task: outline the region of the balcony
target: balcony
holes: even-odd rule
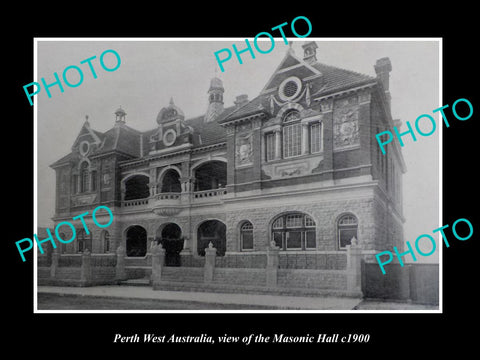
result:
[[[227,190],[224,188],[218,188],[220,189],[215,189],[199,191],[194,192],[193,195],[192,201],[195,203],[204,203],[219,202],[223,200],[223,196],[227,194]]]
[[[145,198],[143,199],[137,199],[127,200],[122,202],[122,207],[134,207],[145,206],[149,204],[149,198]]]

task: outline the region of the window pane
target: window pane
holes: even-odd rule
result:
[[[253,226],[250,222],[246,222],[242,225],[241,229],[242,231],[245,230],[253,230]]]
[[[97,173],[96,171],[92,171],[91,176],[91,190],[94,191],[96,190],[97,177]]]
[[[316,247],[316,238],[315,231],[306,231],[306,248],[311,249],[317,248]]]
[[[356,225],[357,223],[357,221],[355,217],[348,215],[343,217],[342,217],[339,222],[339,225]]]
[[[310,131],[311,139],[311,143],[310,141],[311,147],[311,153],[317,153],[321,151],[321,123],[314,123],[316,124],[312,124],[310,128],[311,132]]]
[[[273,239],[275,242],[276,246],[283,248],[282,240],[283,234],[282,232],[274,232],[273,235]]]
[[[357,237],[357,232],[356,228],[348,228],[342,229],[344,228],[340,229],[339,230],[339,244],[340,248],[343,248],[351,244],[351,240],[353,237]]]
[[[75,194],[79,191],[77,191],[78,185],[78,175],[73,175],[72,186],[72,193]]]
[[[299,155],[301,154],[301,124],[293,124],[295,125],[285,126],[283,129],[284,156],[286,158]]]
[[[283,217],[281,217],[276,220],[275,221],[273,224],[273,228],[275,229],[279,229],[283,228]]]
[[[253,249],[253,233],[250,231],[242,233],[242,249]]]
[[[308,227],[314,227],[316,225],[313,219],[310,217],[306,215],[305,218],[305,226]]]
[[[266,161],[269,161],[274,159],[275,157],[275,134],[273,133],[269,133],[271,134],[267,134],[265,138],[266,146]]]
[[[299,231],[294,231],[296,232],[291,231],[287,233],[287,249],[300,249],[301,247],[301,232]]]
[[[298,227],[302,227],[303,225],[303,215],[297,214],[293,215],[288,215],[286,218],[286,226],[287,228]]]

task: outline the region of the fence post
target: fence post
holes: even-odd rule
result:
[[[59,260],[60,254],[57,248],[53,251],[51,263],[50,270],[50,278],[54,279],[56,278],[57,270],[57,269],[59,265]]]
[[[216,252],[216,248],[214,248],[212,242],[210,242],[208,247],[206,248],[205,249],[205,255],[204,276],[204,282],[208,283],[213,281],[214,270],[215,266]]]
[[[277,277],[279,261],[279,248],[273,240],[268,247],[267,245],[267,256],[266,279],[266,287],[277,287]]]
[[[362,295],[361,279],[361,269],[362,251],[362,247],[354,236],[351,240],[351,244],[347,246],[347,270],[346,268],[347,276],[347,290],[350,292],[359,293],[359,295]]]
[[[91,253],[87,248],[82,254],[81,275],[81,280],[84,284],[85,283],[92,280],[92,274],[91,257]]]
[[[127,278],[125,268],[125,253],[126,255],[125,248],[121,245],[117,248],[116,253],[116,259],[117,259],[116,263],[116,267],[115,272],[116,270],[115,279],[116,281],[124,280]]]
[[[152,254],[152,267],[151,282],[154,287],[157,283],[161,281],[162,271],[164,263],[165,257],[165,251],[162,246],[163,245],[157,244],[153,246],[152,246],[151,250]]]

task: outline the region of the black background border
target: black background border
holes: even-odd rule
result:
[[[4,120],[4,165],[3,188],[8,190],[4,227],[5,233],[3,259],[7,260],[4,270],[4,309],[6,313],[7,346],[20,351],[27,343],[39,352],[46,352],[55,358],[63,355],[61,349],[68,348],[89,354],[105,350],[112,354],[130,350],[153,351],[159,355],[163,349],[173,349],[177,352],[200,350],[199,356],[209,356],[209,351],[267,349],[280,352],[288,346],[283,344],[260,344],[245,346],[241,344],[112,344],[114,334],[173,333],[177,335],[223,335],[244,336],[252,333],[300,335],[323,333],[369,333],[369,344],[307,344],[287,345],[299,352],[304,349],[320,356],[326,352],[359,351],[381,356],[399,352],[404,356],[412,356],[462,345],[462,352],[475,344],[475,329],[468,327],[475,313],[476,257],[478,250],[478,216],[474,209],[474,198],[478,191],[475,185],[477,179],[475,151],[478,117],[477,70],[473,15],[474,9],[459,5],[447,10],[414,8],[403,5],[401,9],[382,5],[364,4],[357,9],[338,3],[331,9],[320,3],[314,10],[292,8],[275,11],[270,8],[263,12],[244,3],[218,4],[202,4],[198,11],[192,8],[176,11],[160,6],[154,11],[145,8],[127,9],[122,6],[102,12],[95,6],[80,9],[75,13],[44,8],[38,10],[31,7],[18,13],[16,25],[5,28],[4,76],[8,79],[3,91],[8,116]],[[474,107],[474,116],[467,121],[452,120],[450,128],[443,128],[443,224],[451,224],[459,218],[468,218],[474,225],[474,236],[467,241],[451,241],[451,248],[443,248],[443,314],[437,314],[115,314],[33,314],[33,257],[28,255],[26,263],[22,263],[14,242],[33,235],[33,110],[26,99],[22,86],[33,81],[33,37],[252,37],[299,15],[308,16],[313,26],[312,37],[443,37],[443,104],[451,104],[459,98],[468,98]],[[225,9],[217,14],[206,6]],[[185,10],[197,16],[184,16]]]

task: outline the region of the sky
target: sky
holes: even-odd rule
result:
[[[77,65],[83,70],[84,80],[77,88],[65,86],[62,94],[57,86],[50,87],[51,99],[43,90],[34,98],[37,115],[37,226],[51,226],[55,199],[55,171],[48,166],[69,152],[87,116],[92,129],[103,132],[111,128],[115,121],[114,111],[120,106],[127,112],[126,124],[141,131],[155,129],[157,113],[172,100],[183,110],[187,119],[205,113],[208,103],[207,92],[211,78],[217,76],[223,81],[225,106],[230,106],[238,95],[247,93],[250,100],[258,95],[290,47],[277,37],[273,51],[267,54],[255,53],[255,60],[247,52],[242,55],[243,65],[234,57],[223,64],[225,71],[221,72],[216,63],[214,52],[226,48],[231,49],[234,42],[239,50],[245,47],[244,39],[206,39],[202,40],[160,39],[145,41],[134,39],[120,41],[91,39],[76,41],[68,39],[37,39],[37,74],[32,81],[38,82],[44,77],[47,84],[54,82],[54,71],[61,77],[66,66]],[[375,77],[374,64],[378,58],[390,57],[393,69],[390,75],[390,88],[393,118],[411,122],[412,127],[420,114],[430,114],[441,124],[438,113],[432,115],[432,110],[443,105],[439,96],[440,80],[439,42],[435,40],[360,40],[309,38],[302,39],[288,38],[296,55],[303,58],[302,44],[307,40],[317,42],[317,61]],[[402,149],[407,169],[403,179],[404,228],[405,238],[413,244],[420,234],[432,234],[432,230],[441,226],[439,218],[439,140],[442,126],[437,126],[437,131],[429,137],[417,136],[417,142],[405,137],[405,145]],[[107,49],[114,49],[121,58],[120,68],[111,72],[104,71],[99,62],[100,55]],[[92,63],[98,76],[94,79],[87,65],[79,62],[96,55]],[[111,53],[104,57],[106,67],[113,67],[116,61]],[[418,260],[438,263],[438,250],[432,255]],[[79,82],[74,70],[70,70],[67,77],[71,83]],[[429,244],[420,247],[424,253],[429,253]],[[261,49],[268,49],[268,44],[261,44]]]

